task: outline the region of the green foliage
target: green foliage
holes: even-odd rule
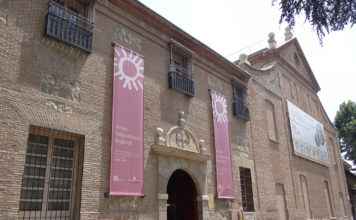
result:
[[[346,153],[345,156],[346,159],[351,160],[355,163],[356,163],[356,103],[351,101],[349,101],[341,104],[335,118],[335,126],[337,130],[341,149],[341,153],[342,152]]]
[[[326,33],[333,31],[337,31],[342,30],[348,25],[352,25],[356,23],[356,0],[272,0],[273,4],[278,3],[281,10],[280,23],[284,21],[288,23],[292,28],[295,24],[295,16],[302,14],[305,18],[314,28],[317,32],[319,39],[322,40]]]

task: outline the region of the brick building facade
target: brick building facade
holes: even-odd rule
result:
[[[316,80],[297,39],[293,37],[288,29],[286,29],[285,42],[278,46],[273,33],[269,35],[268,43],[269,47],[260,50],[248,56],[244,55],[236,63],[242,67],[252,75],[249,85],[249,94],[251,117],[251,125],[252,135],[251,140],[255,169],[260,213],[270,219],[277,219],[277,216],[285,216],[289,215],[291,219],[326,218],[336,217],[337,219],[350,216],[350,209],[348,195],[346,191],[345,177],[342,171],[343,165],[338,147],[336,143],[336,131],[325,112],[317,94],[320,88]],[[328,163],[323,163],[296,154],[293,145],[288,102],[292,103],[303,111],[323,124],[328,154]]]
[[[355,188],[356,178],[355,174],[352,171],[352,166],[345,161],[344,162],[345,173],[346,179],[346,183],[347,185],[350,198],[350,202],[352,215],[355,220],[356,214],[356,192]]]
[[[171,218],[167,212],[167,200],[172,199],[171,189],[194,195],[190,212],[195,219],[237,219],[242,208],[246,219],[305,219],[309,216],[315,218],[344,217],[351,216],[343,169],[335,138],[335,132],[316,94],[320,89],[295,38],[277,48],[263,50],[239,61],[239,65],[232,63],[137,1],[120,0],[58,0],[54,1],[2,0],[0,4],[0,153],[0,219],[164,219]],[[143,55],[145,60],[144,107],[144,197],[130,197],[108,196],[109,185],[113,84],[112,79],[114,42]],[[209,89],[217,90],[226,97],[227,102],[235,200],[216,199],[215,156],[212,113]],[[287,99],[323,124],[329,148],[330,162],[325,165],[296,156],[293,152],[287,112]],[[173,149],[166,146],[164,132],[177,127],[186,131],[198,142],[199,150],[194,153],[181,149]],[[189,185],[190,190],[180,189],[175,180]],[[189,129],[180,127],[183,121]]]

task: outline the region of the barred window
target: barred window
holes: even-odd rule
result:
[[[168,82],[169,88],[175,89],[177,91],[191,97],[195,96],[195,83],[192,77],[192,51],[191,51],[183,45],[176,41],[172,39],[169,43],[170,55],[168,69]]]
[[[88,3],[91,1],[75,0],[52,0],[55,2],[63,6],[80,15],[84,17],[88,17],[89,13],[90,4]]]
[[[178,74],[189,78],[191,77],[190,72],[189,65],[189,61],[188,57],[183,55],[183,54],[176,51],[176,52],[173,53],[173,63],[176,67],[176,70]]]
[[[181,76],[192,79],[191,59],[192,58],[191,51],[179,43],[173,40],[171,40],[170,45],[170,65],[175,68],[176,73],[180,76]]]
[[[80,163],[83,150],[80,147],[81,139],[78,135],[41,128],[31,127],[30,134],[28,138],[26,155],[21,189],[20,206],[19,208],[24,219],[74,219],[77,214],[72,211],[80,208],[76,202],[79,202],[79,194],[81,182],[81,177],[82,167]]]
[[[241,167],[239,169],[240,175],[240,179],[241,193],[243,210],[249,212],[255,211],[254,210],[254,206],[253,195],[252,184],[251,173],[250,169]]]

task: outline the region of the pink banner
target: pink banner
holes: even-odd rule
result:
[[[113,95],[112,126],[111,168],[110,177],[110,195],[137,196],[143,196],[143,171],[144,167],[143,148],[143,100],[144,60],[142,56],[122,46],[116,45],[114,51]]]
[[[216,166],[216,178],[217,192],[218,198],[227,199],[233,199],[234,197],[233,178],[232,173],[231,150],[229,136],[229,124],[227,110],[227,102],[225,97],[215,91],[211,91],[212,107],[213,111],[214,131],[215,156]]]

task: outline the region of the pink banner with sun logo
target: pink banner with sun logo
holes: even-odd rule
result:
[[[215,157],[216,169],[216,178],[217,194],[218,198],[225,199],[233,199],[234,197],[233,179],[232,172],[231,149],[229,135],[229,125],[227,109],[227,102],[225,97],[221,94],[215,91],[211,90],[210,93],[212,101],[214,132]]]
[[[113,93],[112,126],[111,166],[110,173],[110,195],[114,196],[118,195],[127,196],[143,196],[143,165],[144,161],[143,152],[144,148],[143,141],[143,102],[144,60],[142,56],[129,49],[115,44],[114,53]]]

